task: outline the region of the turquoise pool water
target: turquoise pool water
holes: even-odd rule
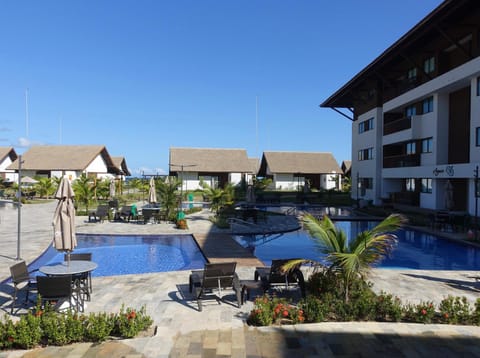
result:
[[[455,242],[432,235],[413,230],[402,229],[397,232],[398,244],[389,257],[385,258],[378,266],[383,268],[402,269],[448,270],[480,270],[480,248],[465,244]],[[269,265],[272,259],[291,258],[297,257],[324,262],[324,256],[319,252],[318,245],[304,230],[269,236],[236,236],[235,239],[243,246],[249,248],[260,260]],[[376,225],[376,222],[354,221],[340,221],[335,224],[344,229],[349,237],[356,236],[356,233],[363,231]]]
[[[191,235],[89,235],[77,234],[78,245],[73,253],[92,252],[92,260],[98,264],[98,268],[92,272],[92,276],[109,276],[142,273],[175,271],[197,269],[203,268],[206,261],[198,246]],[[39,268],[44,265],[64,261],[64,255],[51,247],[29,266],[30,270]]]

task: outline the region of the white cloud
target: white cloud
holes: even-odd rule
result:
[[[20,137],[19,136],[18,141],[16,146],[22,148],[27,148],[33,145],[41,145],[44,143],[29,140],[29,139],[24,137]]]

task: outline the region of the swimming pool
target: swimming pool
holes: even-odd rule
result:
[[[389,257],[385,258],[377,267],[396,269],[448,270],[480,270],[480,248],[444,239],[414,230],[402,229],[397,232],[398,244]],[[322,262],[322,254],[318,252],[318,247],[313,239],[303,230],[293,232],[268,236],[235,236],[236,241],[248,248],[261,260],[266,264],[270,264],[272,259],[291,258],[298,257]],[[339,221],[335,223],[346,232],[348,237],[356,236],[356,233],[363,231],[376,225],[376,222],[355,221]]]
[[[175,271],[196,269],[203,268],[206,261],[198,246],[191,235],[95,235],[77,234],[78,245],[73,252],[77,253],[92,252],[92,260],[98,264],[98,268],[92,272],[92,276],[109,276],[142,273]],[[30,270],[36,269],[44,265],[64,261],[64,255],[51,247],[29,266]]]

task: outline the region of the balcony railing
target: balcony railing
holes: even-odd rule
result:
[[[401,192],[396,192],[391,194],[392,202],[398,204],[409,205],[418,206],[420,202],[420,193],[418,192],[405,191]]]
[[[401,155],[384,157],[383,160],[383,168],[390,168],[407,167],[411,167],[420,166],[421,162],[421,159],[420,154],[414,154],[410,155]]]
[[[404,117],[393,121],[387,122],[384,123],[384,127],[383,134],[386,135],[394,133],[411,128],[411,117]]]

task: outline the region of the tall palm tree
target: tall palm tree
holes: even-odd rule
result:
[[[164,180],[160,179],[156,179],[156,184],[155,182],[159,202],[161,206],[165,211],[165,214],[168,220],[173,216],[174,211],[178,204],[178,188],[181,184],[181,180],[180,180],[175,177],[169,177]]]
[[[88,209],[89,205],[92,201],[95,194],[95,183],[87,175],[83,174],[75,180],[72,186],[75,193],[75,199],[79,202],[81,202],[85,207],[88,214]]]
[[[326,255],[326,260],[330,265],[328,269],[338,272],[343,279],[345,299],[348,302],[350,284],[356,275],[363,275],[371,268],[373,264],[377,263],[392,251],[397,241],[395,233],[402,225],[406,221],[404,217],[398,214],[393,214],[385,219],[372,229],[361,232],[356,237],[349,240],[344,231],[336,227],[329,217],[326,214],[322,219],[318,219],[307,213],[303,218],[303,222],[304,226],[311,236],[318,241],[320,252]],[[308,260],[293,260],[284,267],[287,269],[297,264]]]
[[[56,186],[52,178],[44,177],[40,177],[42,178],[38,178],[38,182],[35,186],[36,190],[37,190],[40,197],[45,197],[48,199],[50,195],[54,193]]]
[[[223,189],[221,188],[211,188],[207,183],[202,183],[202,187],[203,187],[202,191],[204,195],[211,203],[211,209],[217,216],[221,209],[227,205],[231,205],[234,201],[234,186],[230,183],[226,184]]]

